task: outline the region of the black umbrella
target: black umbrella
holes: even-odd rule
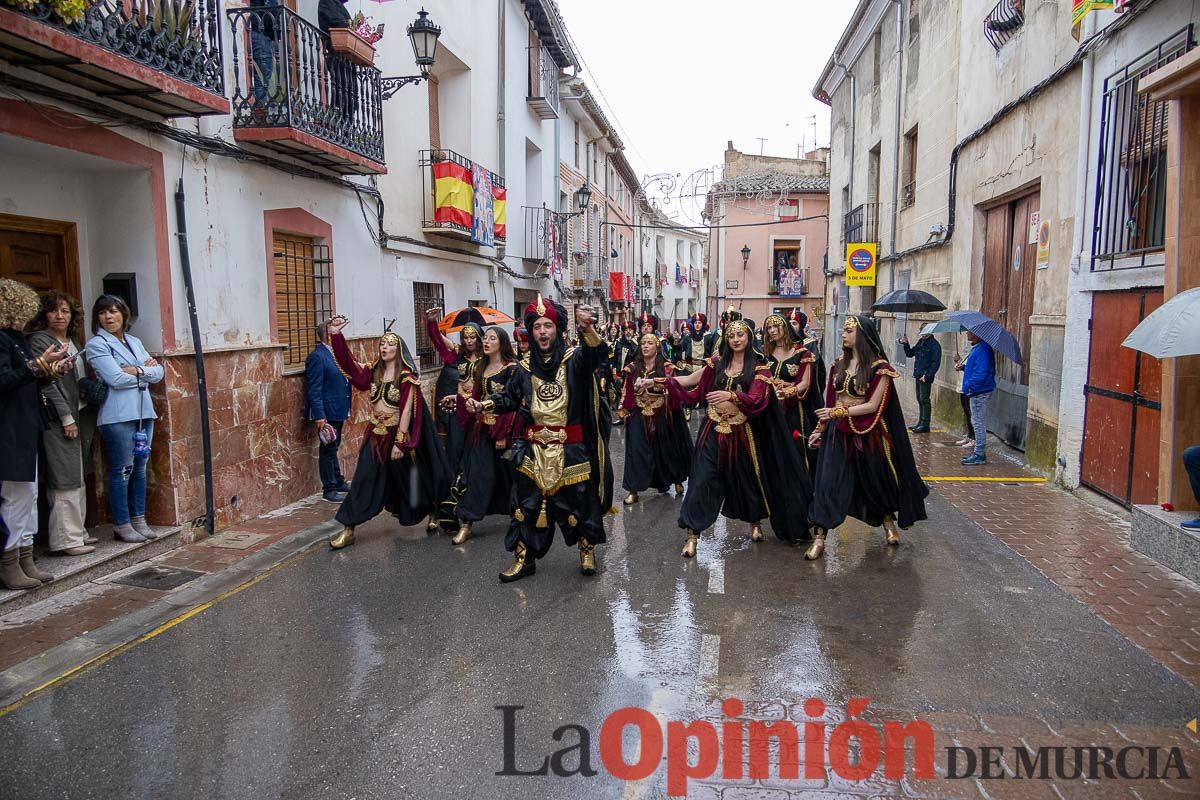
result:
[[[924,291],[909,289],[901,289],[889,292],[872,305],[872,310],[877,311],[903,313],[940,311],[945,310],[946,306],[934,296]]]

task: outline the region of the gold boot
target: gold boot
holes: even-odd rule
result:
[[[503,583],[511,582],[536,573],[536,560],[529,557],[527,549],[523,543],[518,542],[514,551],[515,559],[513,564],[507,569],[499,573],[499,580]]]
[[[681,483],[675,483],[675,489],[677,496],[682,496],[685,491],[684,485]]]
[[[463,522],[460,525],[457,533],[452,537],[451,541],[453,545],[461,545],[471,537],[471,532],[472,526],[470,522]]]
[[[758,522],[752,525],[750,535],[751,541],[758,542],[763,541],[763,535],[761,526]]]
[[[806,551],[804,556],[805,560],[817,560],[822,556],[825,546],[826,533],[822,532],[814,532],[814,539],[812,543]]]
[[[698,540],[698,534],[695,530],[687,529],[687,539],[681,554],[685,558],[693,558],[696,556]]]
[[[887,517],[884,521],[883,526],[886,533],[886,541],[889,546],[896,546],[900,544],[900,534],[893,517]]]
[[[330,547],[335,550],[344,548],[353,544],[355,540],[353,531],[353,527],[347,526],[329,540]]]
[[[581,538],[578,543],[581,566],[581,574],[590,576],[595,574],[596,570],[595,546],[589,542],[586,538]]]
[[[435,517],[431,515],[428,521],[425,529],[427,533],[431,533],[436,531],[439,529],[439,525]]]
[[[630,492],[624,499],[624,505],[631,505],[637,503],[639,499],[637,492]]]

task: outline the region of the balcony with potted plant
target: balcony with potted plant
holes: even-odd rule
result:
[[[64,92],[118,109],[169,117],[230,113],[230,105],[224,94],[224,69],[217,0],[0,0],[0,58],[8,62],[14,73],[52,79]]]
[[[383,26],[374,27],[360,14],[351,29],[331,29],[338,41],[285,6],[253,6],[227,10],[232,33],[231,54],[234,82],[231,100],[234,137],[240,144],[302,165],[337,174],[385,174],[381,73],[373,66],[374,44],[383,36]]]

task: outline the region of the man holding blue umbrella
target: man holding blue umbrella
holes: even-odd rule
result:
[[[964,371],[962,393],[969,401],[971,421],[975,434],[975,446],[973,452],[962,460],[963,465],[971,466],[986,464],[987,405],[996,387],[995,372],[995,355],[991,346],[972,331],[968,329],[967,336],[972,348],[960,369]]]

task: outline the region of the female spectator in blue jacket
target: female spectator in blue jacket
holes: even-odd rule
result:
[[[104,448],[107,467],[107,493],[116,538],[128,542],[141,542],[157,537],[145,521],[146,493],[146,468],[156,415],[149,389],[150,385],[163,380],[164,370],[136,337],[128,333],[130,312],[125,302],[115,295],[102,295],[92,307],[92,336],[85,348],[87,362],[98,378],[109,387],[108,394],[100,408],[97,422]]]
[[[986,463],[987,404],[996,387],[995,374],[995,355],[990,345],[982,340],[969,330],[966,335],[972,347],[962,367],[964,373],[962,395],[968,399],[971,413],[971,424],[975,433],[975,446],[973,452],[962,460],[961,464],[973,466]]]

